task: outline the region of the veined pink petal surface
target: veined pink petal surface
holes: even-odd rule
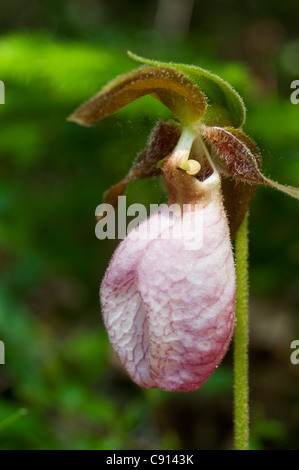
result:
[[[170,391],[192,391],[201,387],[220,363],[227,350],[233,332],[235,320],[235,277],[233,257],[226,217],[218,190],[209,201],[197,206],[197,210],[184,212],[182,217],[170,216],[166,209],[153,215],[137,227],[121,242],[110,263],[101,287],[101,299],[103,316],[110,340],[122,363],[134,382],[143,387],[158,388]]]

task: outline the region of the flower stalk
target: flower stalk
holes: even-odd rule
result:
[[[247,213],[236,235],[235,246],[236,282],[236,323],[234,337],[234,428],[235,450],[248,450],[249,440],[249,415],[248,382],[248,341],[249,337],[248,318],[248,213]]]
[[[235,449],[240,450],[248,449],[249,435],[248,364],[248,250],[247,229],[248,209],[257,186],[261,184],[278,190],[299,200],[299,188],[285,186],[266,177],[261,171],[261,154],[255,143],[242,130],[247,115],[242,99],[229,83],[197,66],[160,62],[139,57],[129,51],[131,58],[142,64],[139,68],[114,79],[75,111],[68,119],[81,125],[90,126],[145,95],[150,95],[161,102],[173,113],[175,120],[158,123],[152,132],[147,146],[136,158],[128,174],[105,192],[104,202],[116,208],[129,183],[134,180],[162,175],[168,194],[168,208],[174,204],[182,207],[188,204],[198,209],[184,212],[178,218],[162,212],[163,228],[157,213],[143,222],[122,241],[113,256],[101,286],[101,299],[103,318],[113,347],[133,381],[143,387],[177,391],[191,391],[199,389],[218,367],[228,348],[235,324],[235,308],[237,320],[234,339],[234,387]],[[149,225],[156,235],[153,239],[141,236],[148,233]],[[176,235],[172,240],[164,236],[168,229]],[[231,243],[235,238],[235,266]],[[184,244],[195,240],[192,250]],[[199,222],[196,231],[191,221]]]

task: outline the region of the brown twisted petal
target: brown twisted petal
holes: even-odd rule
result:
[[[221,181],[222,192],[228,218],[231,237],[233,239],[245,216],[258,184],[241,181],[236,179],[223,177]],[[261,159],[260,152],[258,148],[251,138],[250,138],[239,129],[231,128],[223,128],[236,137],[248,148],[255,159],[258,168],[261,168]]]
[[[277,183],[266,177],[260,172],[261,162],[260,154],[258,149],[254,142],[245,134],[241,130],[228,128],[223,128],[202,126],[201,131],[204,138],[210,148],[214,162],[222,177],[221,182],[225,208],[227,213],[230,229],[232,239],[233,238],[245,215],[258,184],[263,184],[277,189],[295,198],[299,199],[299,189]]]
[[[172,111],[183,124],[188,124],[199,120],[204,114],[206,110],[206,102],[205,98],[196,85],[183,74],[171,68],[163,67],[142,67],[134,71],[120,76],[105,86],[92,98],[77,109],[68,119],[82,125],[89,126],[109,115],[113,114],[133,101],[145,95],[150,94],[159,100]]]
[[[251,141],[251,147],[255,144],[239,130],[237,136],[225,128],[202,126],[202,134],[204,138],[211,147],[212,156],[218,170],[226,176],[234,177],[246,182],[259,184],[260,183],[264,183],[264,178],[259,169],[260,163],[258,163],[255,154],[250,150],[248,142]],[[239,139],[242,134],[243,140]]]
[[[254,158],[256,163],[259,168],[261,167],[261,157],[259,149],[253,140],[244,133],[244,132],[239,129],[238,129],[226,127],[223,129],[228,132],[234,136],[242,142],[249,150]]]
[[[125,193],[128,183],[133,180],[156,176],[162,173],[160,168],[157,168],[157,163],[162,159],[169,155],[175,147],[181,134],[181,128],[176,122],[172,121],[165,122],[160,121],[154,129],[150,138],[148,147],[138,155],[128,175],[124,179],[107,190],[104,195],[104,202],[110,204],[116,209],[118,205],[118,197]]]

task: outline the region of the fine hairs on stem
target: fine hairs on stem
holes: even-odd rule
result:
[[[248,212],[237,233],[235,241],[235,256],[237,285],[236,290],[236,323],[234,335],[234,428],[235,450],[248,450],[249,442],[249,411],[248,388]]]

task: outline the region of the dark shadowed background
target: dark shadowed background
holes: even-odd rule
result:
[[[1,5],[0,24],[0,79],[5,83],[5,104],[0,106],[0,259],[1,273],[0,296],[0,338],[5,344],[6,364],[0,366],[0,449],[231,449],[233,444],[232,407],[233,391],[232,344],[222,364],[201,390],[190,393],[172,393],[138,388],[122,370],[111,349],[102,321],[98,296],[99,285],[117,242],[95,238],[95,209],[102,201],[103,192],[125,175],[137,153],[145,146],[149,133],[159,118],[171,116],[160,103],[149,97],[143,98],[91,128],[84,128],[66,121],[68,115],[113,77],[137,67],[126,55],[127,49],[149,58],[200,65],[228,80],[243,97],[248,111],[244,129],[259,145],[263,158],[263,173],[282,183],[299,187],[299,107],[290,102],[290,83],[299,78],[298,3],[292,1],[182,0],[88,0],[38,1],[12,0]],[[250,361],[251,449],[299,449],[299,366],[291,363],[291,341],[299,339],[298,308],[298,267],[299,263],[298,202],[271,189],[260,187],[253,200],[250,213]],[[165,201],[165,193],[159,179],[133,183],[128,190],[128,202],[152,203]]]

